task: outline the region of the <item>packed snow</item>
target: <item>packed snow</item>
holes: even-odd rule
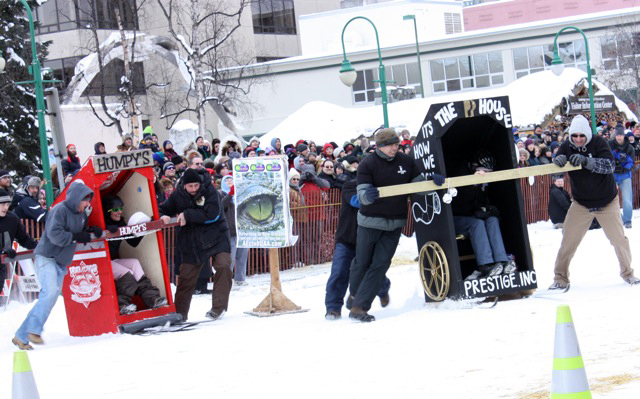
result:
[[[530,298],[501,302],[493,309],[471,308],[469,301],[445,301],[441,303],[425,303],[416,258],[416,239],[403,237],[388,275],[392,282],[390,307],[382,309],[376,299],[371,312],[378,320],[366,325],[349,320],[345,309],[341,321],[325,321],[324,290],[331,264],[308,266],[280,273],[284,294],[309,312],[261,318],[245,314],[260,303],[269,290],[269,274],[248,277],[248,285],[232,290],[229,310],[221,320],[203,325],[196,330],[151,336],[108,334],[96,337],[69,337],[62,299],[55,307],[42,335],[47,343],[28,353],[41,398],[181,398],[204,397],[229,398],[426,398],[523,399],[548,398],[551,379],[556,311],[558,304],[570,304],[593,398],[637,399],[640,391],[640,351],[638,310],[640,286],[631,287],[621,280],[615,255],[602,230],[588,231],[571,266],[572,288],[568,293],[548,298]],[[541,222],[528,226],[539,286],[544,289],[552,282],[554,261],[561,238],[561,231],[553,229],[550,222]],[[1,313],[0,373],[3,377],[0,396],[9,397],[14,347],[9,340],[32,306],[13,302]],[[190,314],[191,320],[201,320],[210,306],[210,297],[195,295]],[[637,242],[640,238],[640,214],[636,210],[633,230],[625,230],[638,260]]]

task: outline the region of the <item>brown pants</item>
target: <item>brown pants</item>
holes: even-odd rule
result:
[[[579,245],[590,226],[594,217],[597,219],[610,243],[614,247],[620,266],[620,276],[624,279],[633,276],[634,272],[631,266],[632,257],[629,242],[624,232],[621,216],[618,195],[614,200],[599,211],[589,212],[588,208],[572,201],[563,225],[563,238],[557,256],[555,266],[555,276],[554,281],[560,283],[569,283],[569,265]]]
[[[212,310],[219,314],[223,311],[227,310],[232,283],[232,272],[230,268],[231,260],[230,254],[226,252],[221,252],[213,256],[213,266],[215,270],[213,291],[212,294]],[[208,258],[205,265],[201,265],[185,263],[180,264],[180,276],[177,287],[175,297],[175,301],[176,311],[182,315],[183,321],[188,320],[188,314],[192,297],[197,281],[199,273],[202,267],[210,267]]]

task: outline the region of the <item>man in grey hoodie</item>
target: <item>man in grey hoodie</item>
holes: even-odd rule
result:
[[[18,330],[12,342],[21,349],[25,350],[34,349],[29,343],[42,344],[41,334],[45,323],[62,290],[62,284],[68,267],[72,262],[77,243],[87,243],[91,241],[91,232],[97,237],[102,236],[102,230],[98,227],[85,228],[88,218],[85,210],[90,206],[90,202],[93,197],[93,191],[83,183],[76,181],[71,184],[66,194],[66,199],[50,210],[48,214],[44,232],[34,252],[37,276],[41,286],[38,300]]]

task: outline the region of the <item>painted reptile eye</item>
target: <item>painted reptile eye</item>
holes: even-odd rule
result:
[[[242,205],[239,211],[246,217],[252,221],[259,224],[267,223],[274,217],[274,195],[264,194],[253,197],[246,201]]]

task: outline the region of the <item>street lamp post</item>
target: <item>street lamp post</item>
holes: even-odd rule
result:
[[[416,50],[417,60],[419,72],[421,92],[422,98],[425,98],[425,94],[422,74],[421,65],[420,53],[419,48],[419,44],[417,26],[416,16],[413,14],[403,16],[403,20],[413,20],[414,26],[416,45]]]
[[[385,128],[389,127],[387,107],[387,92],[385,68],[382,62],[382,60],[377,28],[370,19],[361,16],[357,16],[348,21],[343,28],[341,36],[344,59],[341,65],[340,76],[341,81],[347,86],[351,87],[354,83],[357,77],[357,73],[347,58],[344,42],[344,34],[347,27],[351,22],[357,19],[363,19],[369,22],[373,27],[375,32],[379,62],[379,80],[381,91],[381,96],[383,112],[384,126]]]
[[[563,61],[560,59],[557,42],[559,35],[567,29],[572,29],[578,31],[583,36],[585,44],[585,49],[587,64],[587,76],[589,95],[591,120],[592,134],[596,135],[596,120],[594,102],[594,98],[592,80],[592,74],[590,64],[589,47],[587,38],[584,32],[579,28],[572,26],[568,26],[561,29],[556,35],[554,39],[554,56],[551,65],[551,70],[556,76],[560,76],[563,71],[564,67]]]
[[[49,162],[47,146],[45,119],[45,104],[41,66],[37,56],[37,50],[35,36],[34,22],[31,10],[26,0],[19,0],[25,9],[28,17],[33,61],[29,67],[29,72],[33,77],[33,81],[16,82],[16,84],[34,84],[35,88],[36,105],[42,165],[45,182],[45,187],[47,206],[50,206],[53,201],[50,167]],[[4,68],[5,62],[0,52],[0,73]],[[49,82],[58,82],[56,81],[46,81]]]

